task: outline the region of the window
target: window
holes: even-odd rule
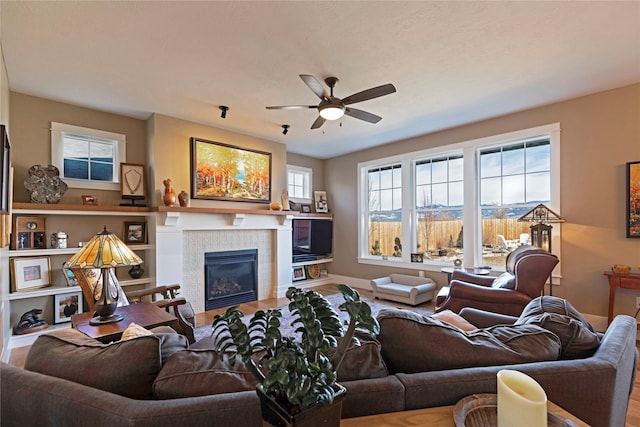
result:
[[[462,236],[464,193],[464,182],[463,155],[457,154],[416,161],[415,172],[416,208],[417,227],[416,232],[417,252],[426,253],[430,259],[437,259],[446,260],[446,256],[460,256],[463,245]]]
[[[520,244],[530,244],[529,223],[517,222],[518,218],[540,203],[549,204],[551,196],[550,143],[549,138],[544,138],[493,147],[480,150],[480,191],[483,245],[483,264],[495,264],[502,261],[500,256],[496,257],[496,253],[508,253]]]
[[[287,186],[289,197],[295,200],[307,201],[311,200],[312,176],[312,169],[298,166],[287,165]]]
[[[383,265],[389,262],[403,262],[415,268],[439,270],[460,258],[465,266],[490,265],[496,269],[504,269],[506,256],[518,245],[529,243],[529,224],[516,219],[541,202],[553,208],[559,205],[559,123],[445,146],[359,164],[359,262]],[[424,254],[424,264],[411,264],[411,252]],[[553,244],[554,252],[560,253],[559,236],[557,244]]]
[[[368,226],[369,232],[368,245],[371,255],[398,258],[402,258],[402,165],[393,165],[369,169],[367,173],[368,188]]]
[[[126,162],[126,135],[52,122],[51,127],[52,162],[60,171],[60,175],[70,187],[109,190],[119,190],[119,166],[121,162]]]

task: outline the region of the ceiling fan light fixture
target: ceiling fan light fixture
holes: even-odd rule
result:
[[[322,105],[318,107],[320,116],[327,120],[335,120],[339,119],[343,116],[345,111],[345,107],[341,105],[328,104],[326,105]]]

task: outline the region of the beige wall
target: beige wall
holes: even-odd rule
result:
[[[36,164],[51,164],[51,150],[50,125],[52,121],[124,134],[127,136],[127,163],[145,163],[146,153],[146,126],[145,121],[27,95],[11,91],[11,106],[12,112],[11,121],[13,152],[13,161],[15,169],[14,202],[29,202],[29,195],[22,184],[30,167]],[[97,196],[100,205],[118,205],[121,200],[119,191],[101,191],[91,190],[90,194]],[[81,195],[86,194],[88,190],[70,188],[65,194],[61,202],[67,204],[82,204]]]
[[[554,295],[567,298],[583,312],[606,317],[608,300],[608,283],[602,272],[616,263],[628,264],[640,269],[640,239],[625,239],[625,162],[640,160],[640,84],[629,86],[455,128],[441,132],[422,136],[327,160],[325,166],[327,191],[334,196],[333,204],[335,219],[334,235],[342,237],[334,246],[334,259],[330,273],[368,279],[389,273],[390,269],[357,263],[357,163],[378,158],[559,122],[561,127],[561,213],[568,221],[562,225],[562,285],[554,287]],[[618,295],[615,311],[631,315],[635,314],[635,294],[622,291]],[[444,274],[434,273],[434,277],[440,285],[445,282]],[[555,226],[554,233],[561,227]]]
[[[153,206],[162,205],[163,181],[169,177],[172,181],[174,190],[178,193],[183,190],[191,194],[190,187],[191,180],[190,163],[190,138],[195,137],[206,140],[272,153],[272,178],[271,187],[273,201],[280,201],[280,194],[286,187],[286,145],[239,134],[197,123],[161,115],[155,113],[149,120],[148,133],[154,137],[147,142],[153,146],[149,151],[151,155],[147,159],[151,171],[153,195],[151,202]],[[236,202],[217,201],[197,199],[191,201],[191,206],[208,207],[231,207],[245,209],[264,209],[269,208],[264,204],[247,202],[240,205]]]
[[[7,344],[10,337],[10,325],[9,316],[10,314],[8,298],[9,290],[9,269],[4,267],[9,265],[8,258],[8,246],[0,248],[0,285],[0,344],[3,350],[7,347]],[[2,47],[0,43],[0,123],[8,126],[10,116],[9,112],[10,108],[10,99],[7,73],[2,52]],[[0,221],[5,221],[5,217],[0,214]],[[4,355],[0,354],[0,355],[4,361]]]

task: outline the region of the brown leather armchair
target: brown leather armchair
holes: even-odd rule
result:
[[[544,285],[558,262],[558,257],[542,249],[528,245],[519,247],[510,253],[506,260],[506,272],[497,277],[477,275],[458,270],[453,272],[449,286],[442,288],[437,295],[435,311],[451,310],[458,313],[465,307],[470,307],[492,312],[515,316],[519,316],[530,301],[543,293]]]

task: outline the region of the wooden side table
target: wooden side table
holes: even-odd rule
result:
[[[637,290],[640,290],[640,274],[636,274],[632,273],[628,274],[620,274],[609,271],[605,271],[604,273],[608,278],[610,289],[609,295],[608,316],[608,324],[610,324],[613,319],[613,311],[615,300],[615,293],[618,288]],[[639,325],[638,329],[640,329]]]
[[[169,326],[180,332],[178,319],[164,310],[158,307],[154,304],[145,302],[119,307],[115,311],[123,316],[123,320],[117,322],[98,325],[90,325],[90,321],[95,313],[90,312],[74,315],[71,318],[72,326],[81,332],[104,343],[108,343],[114,341],[119,340],[126,328],[133,322],[145,328],[150,329],[159,326]]]

